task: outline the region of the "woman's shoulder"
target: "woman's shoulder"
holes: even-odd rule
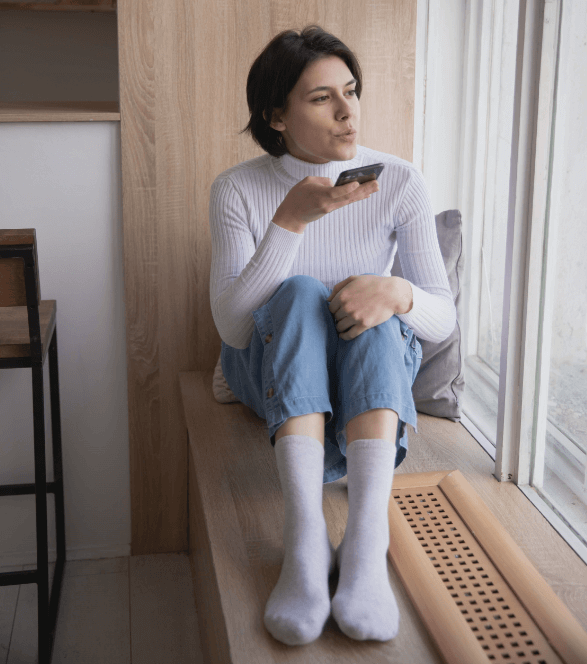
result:
[[[256,175],[258,176],[260,171],[265,171],[269,172],[271,158],[269,154],[265,154],[260,156],[246,160],[230,167],[216,176],[214,183],[226,180],[230,180],[234,183],[241,183]]]
[[[421,192],[428,190],[421,170],[414,164],[395,155],[375,150],[361,146],[361,150],[363,155],[363,165],[378,163],[384,163],[385,167],[378,179],[382,185],[387,185],[385,188],[396,202],[403,199],[407,190],[411,187]]]
[[[395,155],[376,150],[363,146],[358,146],[363,156],[363,164],[366,165],[374,163],[384,163],[386,167],[383,172],[387,174],[391,171],[395,173],[402,170],[408,177],[414,172],[419,172],[419,169],[412,163]]]

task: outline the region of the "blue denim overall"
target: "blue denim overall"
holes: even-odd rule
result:
[[[306,275],[296,275],[285,280],[266,304],[253,312],[256,327],[247,349],[236,349],[222,342],[221,360],[224,377],[236,397],[266,421],[271,444],[275,446],[275,433],[289,417],[318,412],[326,412],[325,435],[324,483],[332,482],[346,475],[346,423],[358,414],[377,408],[389,408],[399,413],[396,437],[396,468],[407,454],[407,422],[416,429],[417,417],[411,389],[422,360],[422,348],[413,331],[396,316],[348,341],[340,338],[327,299],[331,293],[321,281]]]

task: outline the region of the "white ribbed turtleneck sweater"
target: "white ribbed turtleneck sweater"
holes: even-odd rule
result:
[[[266,154],[231,167],[217,177],[211,187],[209,214],[212,249],[210,296],[213,318],[222,340],[236,349],[248,348],[255,326],[252,312],[266,304],[285,279],[295,275],[309,275],[321,281],[329,290],[349,276],[367,273],[389,276],[397,248],[404,278],[412,285],[413,306],[410,312],[398,316],[420,339],[438,342],[446,339],[455,327],[456,313],[436,233],[435,220],[427,187],[420,170],[405,159],[357,145],[357,156],[351,160],[314,164],[294,158],[288,153],[278,158]],[[275,212],[291,188],[306,176],[330,177],[334,183],[342,171],[379,162],[386,165],[378,179],[380,190],[367,199],[344,206],[307,225],[302,235],[289,231],[271,222]]]

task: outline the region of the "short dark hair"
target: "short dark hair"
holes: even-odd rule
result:
[[[240,133],[248,131],[258,145],[272,156],[279,157],[286,153],[287,149],[281,133],[269,126],[275,108],[286,110],[288,96],[306,67],[313,61],[330,56],[337,56],[343,60],[356,80],[356,96],[360,98],[362,87],[362,72],[357,58],[343,42],[317,25],[309,25],[302,29],[300,33],[294,30],[285,30],[274,37],[255,60],[250,69],[247,80],[247,101],[251,116],[248,125]]]

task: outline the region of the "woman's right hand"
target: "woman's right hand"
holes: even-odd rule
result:
[[[330,178],[314,176],[308,176],[293,186],[277,209],[272,222],[288,230],[302,234],[308,224],[339,208],[354,202],[367,198],[373,193],[379,190],[378,181],[372,180],[361,184],[354,182],[336,187]]]

